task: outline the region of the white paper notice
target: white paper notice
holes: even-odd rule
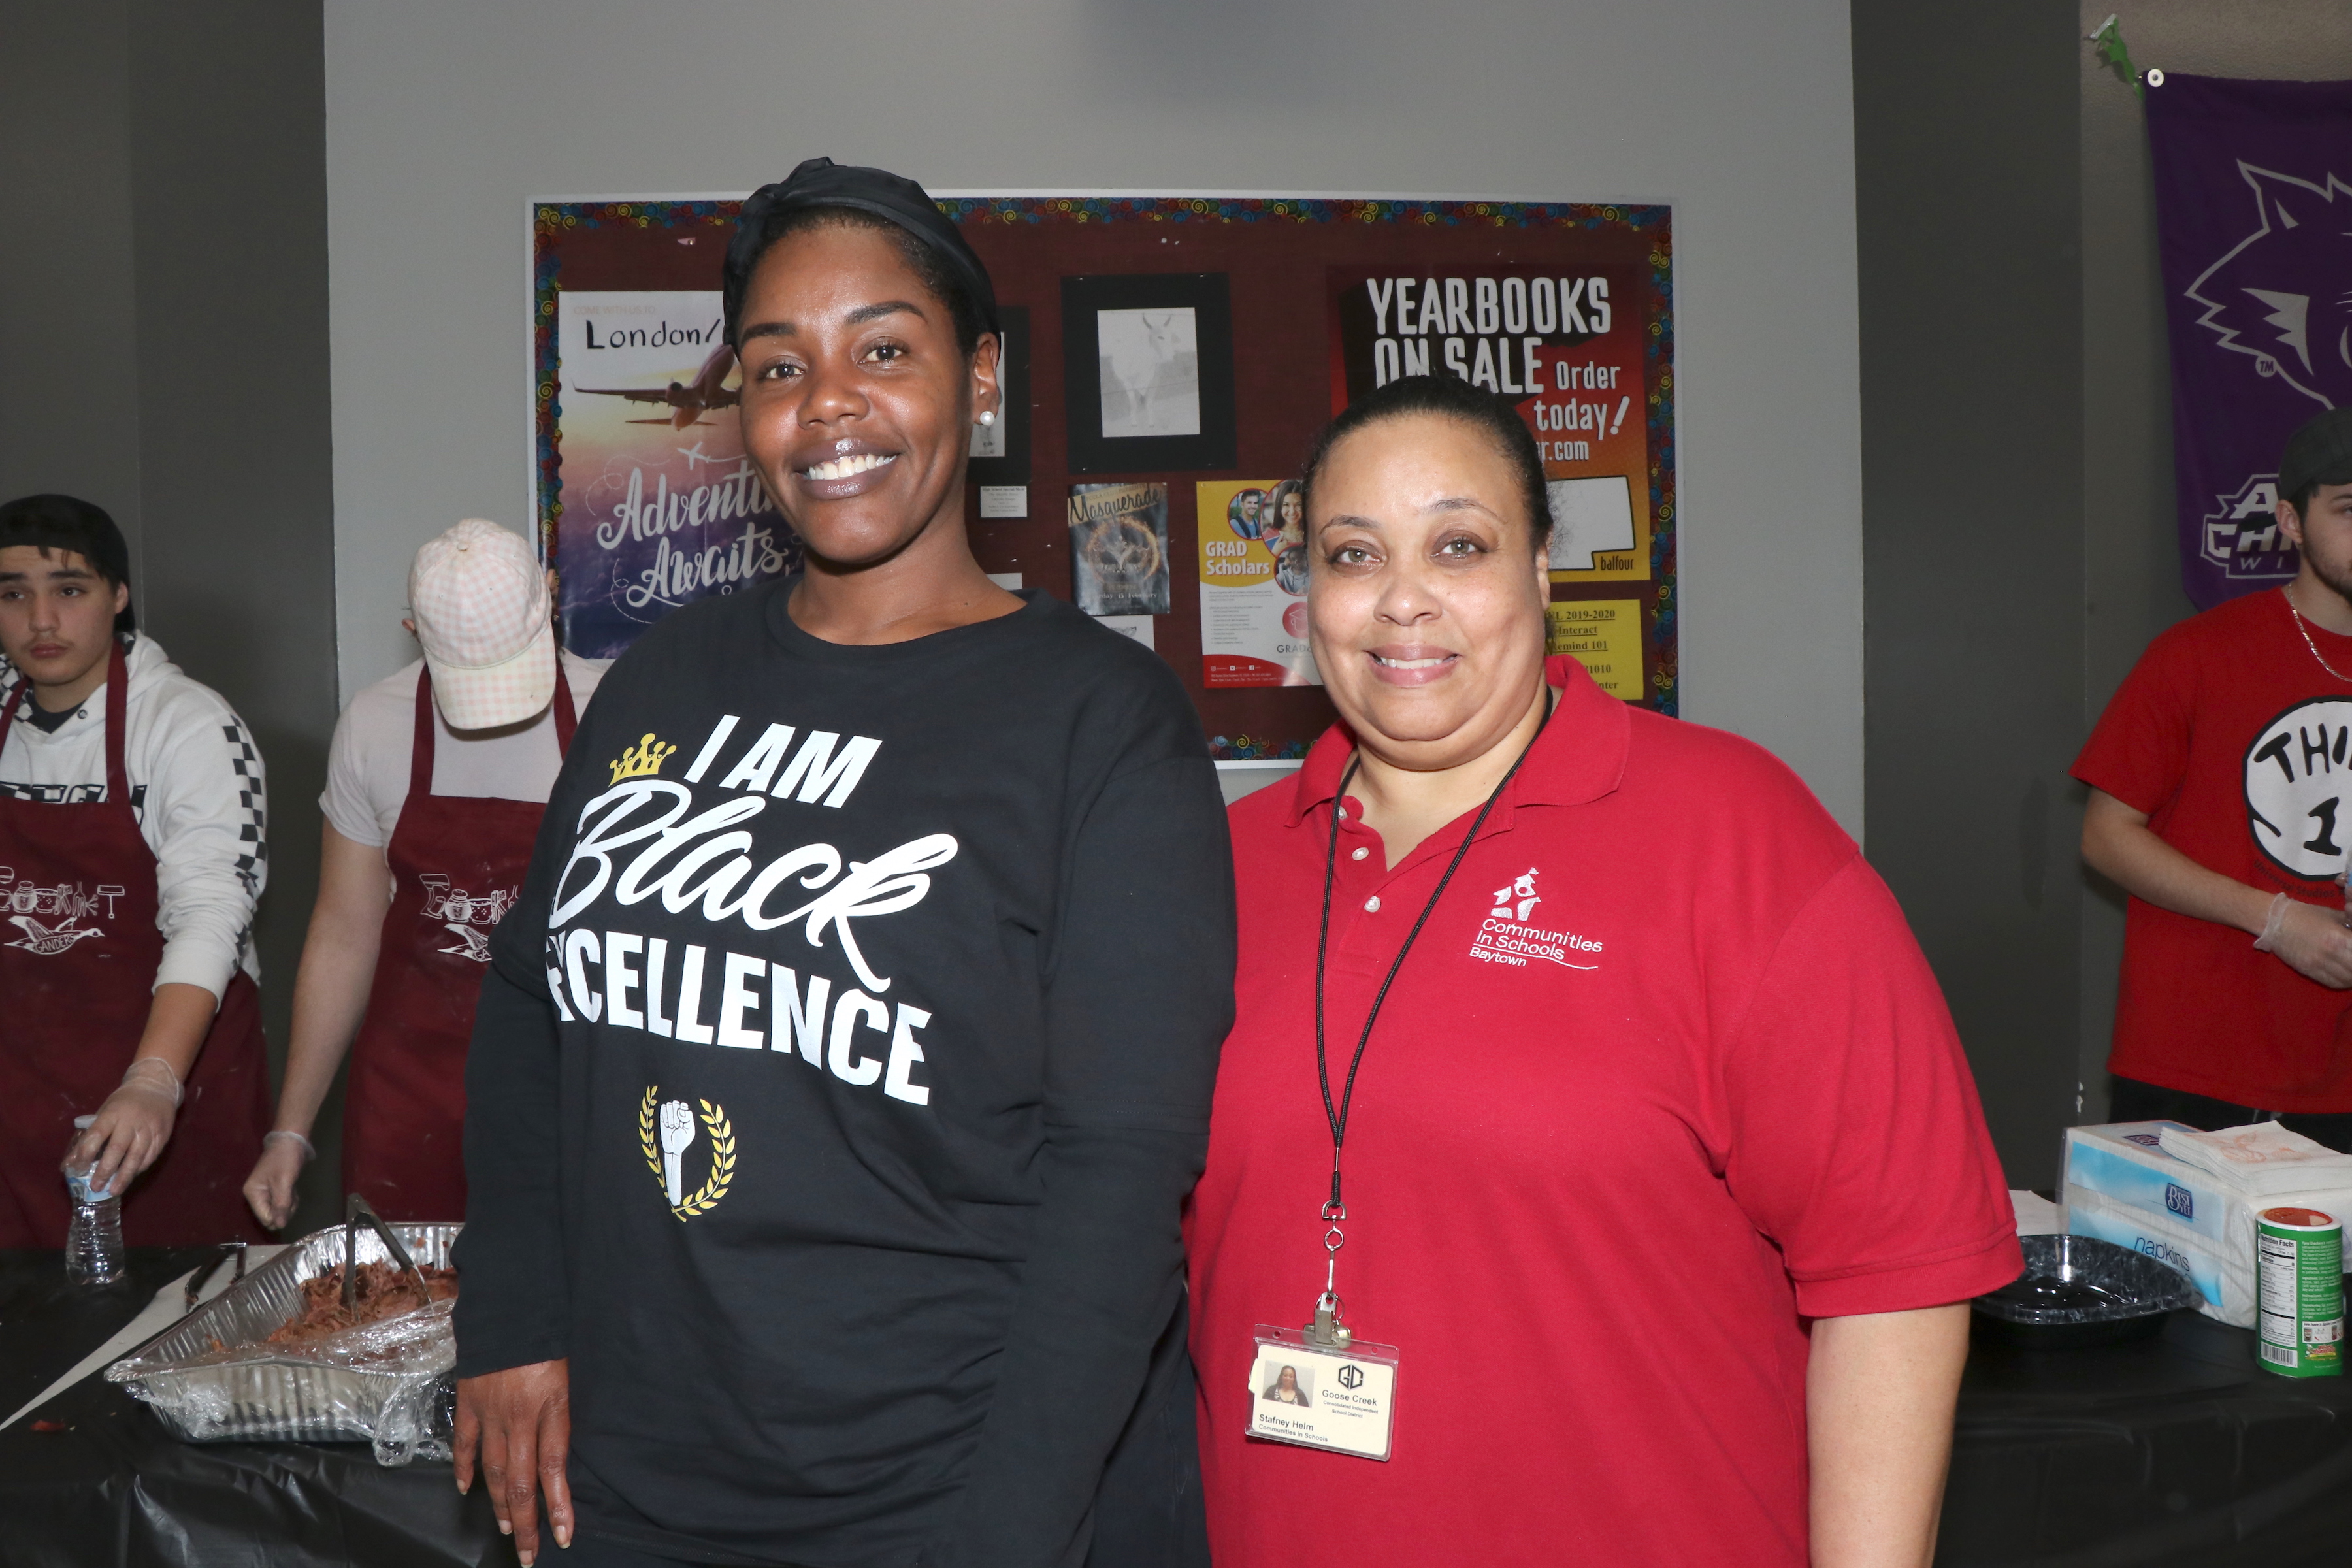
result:
[[[1153,624],[1156,617],[1147,615],[1105,616],[1093,617],[1107,628],[1139,642],[1147,648],[1155,647]]]
[[[1024,519],[1028,516],[1027,487],[1024,485],[992,486],[983,484],[979,490],[979,516],[983,519]]]

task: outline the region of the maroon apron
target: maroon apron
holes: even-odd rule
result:
[[[120,643],[112,650],[106,692],[104,799],[57,805],[0,797],[0,1247],[61,1248],[71,1211],[58,1165],[74,1137],[74,1118],[95,1112],[120,1083],[144,1033],[163,952],[155,858],[140,832],[123,763],[129,677]],[[264,1239],[241,1191],[269,1122],[268,1068],[256,986],[241,969],[235,971],[187,1080],[171,1139],[162,1156],[123,1196],[123,1233],[131,1246],[181,1246]],[[24,680],[0,713],[0,737],[5,737],[31,683]]]
[[[342,1146],[343,1188],[362,1194],[386,1220],[433,1222],[463,1220],[466,1191],[461,1142],[465,1106],[463,1073],[481,979],[489,962],[489,934],[520,896],[544,805],[488,797],[443,797],[432,793],[436,724],[428,670],[419,670],[409,790],[385,854],[395,888],[383,927],[369,1005],[356,1042],[347,1083]],[[560,749],[568,752],[576,721],[560,658],[553,705]]]

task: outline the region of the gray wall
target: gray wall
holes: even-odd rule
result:
[[[537,195],[746,191],[814,153],[902,170],[938,188],[1124,188],[1497,194],[1675,204],[1685,713],[1755,737],[1790,761],[1851,830],[1862,830],[1862,615],[1847,16],[1836,0],[1473,1],[1458,5],[1025,0],[980,5],[889,0],[847,8],[695,0],[515,0],[493,7],[430,0],[329,0],[326,9],[341,679],[345,694],[411,657],[398,624],[407,557],[422,541],[465,514],[528,524],[525,198]]]
[[[2076,934],[2079,898],[2064,772],[2081,737],[2081,358],[2075,42],[2073,15],[2030,0],[1985,0],[1967,7],[1922,7],[1905,0],[1856,0],[1853,6],[1868,637],[1866,769],[1871,858],[1898,896],[1941,981],[1976,1069],[1986,1112],[2013,1185],[2046,1186],[2072,1104],[2078,1007]]]
[[[318,5],[299,0],[228,0],[196,7],[144,0],[93,0],[68,5],[0,0],[0,209],[11,214],[9,243],[0,247],[0,495],[63,489],[106,505],[134,542],[133,579],[142,624],[191,675],[225,693],[252,728],[269,768],[272,865],[257,931],[273,1055],[282,1062],[292,981],[316,884],[325,747],[336,715],[321,35]],[[314,1218],[334,1201],[332,1176],[312,1184]]]
[[[134,581],[142,580],[140,456],[135,437],[138,388],[132,244],[132,141],[130,123],[129,13],[122,0],[61,5],[37,0],[0,0],[0,209],[8,213],[7,243],[0,244],[0,500],[43,489],[78,494],[109,510],[131,541]]]
[[[2083,720],[2085,733],[2151,637],[2193,610],[2179,584],[2175,533],[2168,364],[2158,263],[2150,163],[2139,98],[2085,49],[2080,58],[2084,463],[2083,494],[2085,591]],[[2135,66],[2191,74],[2265,79],[2352,79],[2352,6],[2340,0],[2262,0],[2261,4],[2217,4],[2212,0],[2148,0],[2123,13],[2121,24]],[[2107,1093],[2105,1069],[2123,941],[2123,896],[2104,879],[2085,872],[2081,929],[2081,1121],[2104,1121]],[[2078,32],[2088,34],[2113,8],[2084,0]],[[2079,830],[2079,785],[2065,815],[2070,832]]]
[[[2021,0],[1929,11],[1896,0],[1856,0],[1853,5],[1868,637],[1866,773],[1871,857],[1900,897],[1951,1001],[2012,1184],[2045,1187],[2054,1179],[2058,1130],[2106,1115],[2105,1058],[2122,946],[2122,896],[2079,864],[2082,791],[2065,771],[2109,697],[2153,635],[2191,612],[2179,585],[2174,535],[2168,386],[2149,166],[2140,100],[2091,50],[2084,37],[2112,8],[2085,2],[2074,16]],[[2336,0],[2157,0],[2125,11],[2121,23],[2136,65],[2199,74],[2320,79],[2352,78],[2352,8]]]

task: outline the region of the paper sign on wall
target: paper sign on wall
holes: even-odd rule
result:
[[[1622,700],[1639,700],[1643,691],[1643,653],[1640,628],[1642,605],[1640,600],[1572,600],[1547,605],[1548,654],[1574,656],[1604,691]]]
[[[1196,487],[1203,686],[1220,688],[1322,684],[1308,645],[1306,605],[1307,563],[1302,499],[1297,480],[1202,481]]]
[[[724,342],[718,290],[565,291],[559,294],[557,444],[562,457],[561,508],[552,542],[564,647],[582,657],[616,657],[647,626],[681,605],[789,574],[798,563],[801,548],[744,454],[736,405],[739,379],[732,353]]]
[[[1556,581],[1646,580],[1652,574],[1648,417],[1643,372],[1646,330],[1638,268],[1607,262],[1563,268],[1484,262],[1416,270],[1332,267],[1327,283],[1336,346],[1332,412],[1402,375],[1451,375],[1512,400],[1534,437],[1549,486],[1556,527],[1549,566]]]

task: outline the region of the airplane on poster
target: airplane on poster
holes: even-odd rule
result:
[[[686,459],[689,473],[705,464],[714,465],[726,459],[710,456],[704,449],[704,442],[698,441],[692,448],[677,448],[677,454]]]
[[[735,405],[739,397],[738,390],[721,385],[735,367],[732,347],[723,343],[710,353],[690,382],[671,381],[665,389],[622,389],[575,387],[572,390],[587,395],[621,396],[633,402],[663,405],[672,411],[666,416],[651,419],[632,419],[629,423],[665,424],[679,431],[699,423],[704,413]]]

